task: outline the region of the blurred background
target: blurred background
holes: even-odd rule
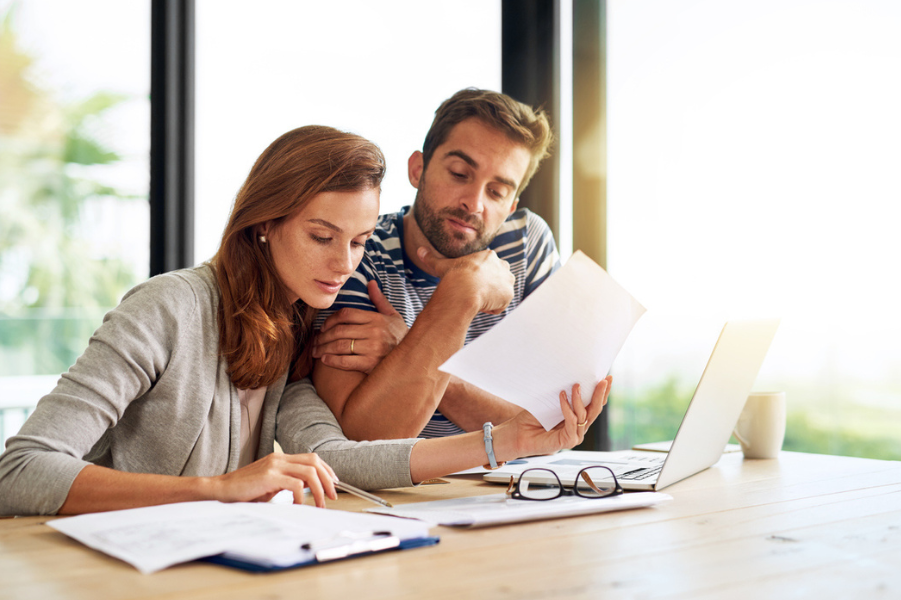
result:
[[[463,86],[489,87],[549,108],[559,140],[553,156],[523,198],[523,204],[545,217],[554,229],[564,261],[576,248],[586,251],[647,308],[613,367],[614,387],[606,418],[591,444],[614,449],[673,437],[725,319],[781,316],[781,326],[754,389],[787,391],[789,414],[785,449],[890,459],[901,459],[901,285],[899,281],[901,202],[901,4],[890,0],[779,1],[545,0],[363,1],[185,0],[191,11],[190,175],[183,195],[192,209],[175,225],[187,228],[181,262],[199,263],[213,256],[234,196],[256,157],[278,135],[301,124],[320,123],[354,131],[379,143],[389,159],[381,212],[396,211],[415,196],[406,179],[406,159],[419,148],[438,104]],[[162,0],[0,0],[0,439],[15,434],[37,401],[78,357],[103,316],[131,286],[166,268],[152,267],[151,104],[153,14]]]

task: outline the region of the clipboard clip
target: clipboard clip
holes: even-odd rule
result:
[[[300,548],[312,552],[318,562],[325,562],[345,558],[356,555],[386,550],[400,546],[400,539],[389,531],[372,531],[362,532],[344,531],[332,537],[305,543]]]

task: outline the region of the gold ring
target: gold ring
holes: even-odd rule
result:
[[[353,356],[354,353],[355,355],[354,348],[355,339],[352,339],[351,342],[350,348],[350,352]]]
[[[578,423],[575,425],[578,427],[585,427],[587,424],[587,420],[586,422]]]

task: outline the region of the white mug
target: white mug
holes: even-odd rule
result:
[[[778,456],[784,440],[786,421],[786,404],[784,392],[754,392],[749,395],[743,410],[734,429],[733,434],[740,444],[745,458],[774,458]]]

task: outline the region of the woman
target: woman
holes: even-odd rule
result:
[[[312,125],[288,132],[270,145],[257,160],[238,194],[218,252],[211,263],[155,277],[131,290],[105,318],[83,354],[48,396],[44,397],[0,459],[0,514],[75,514],[193,500],[264,501],[287,488],[300,503],[308,486],[318,507],[335,496],[335,472],[315,451],[334,464],[342,478],[367,488],[403,486],[486,462],[481,433],[436,440],[346,441],[333,416],[306,379],[310,366],[310,324],[316,309],[329,306],[362,257],[363,245],[375,226],[384,159],[379,149],[362,137]],[[526,412],[493,429],[498,460],[549,452],[579,443],[584,430],[577,426],[592,422],[606,402],[607,382],[601,382],[587,411],[574,387],[572,408],[561,393],[565,422],[548,433]],[[272,453],[278,420],[278,440],[288,453]]]

